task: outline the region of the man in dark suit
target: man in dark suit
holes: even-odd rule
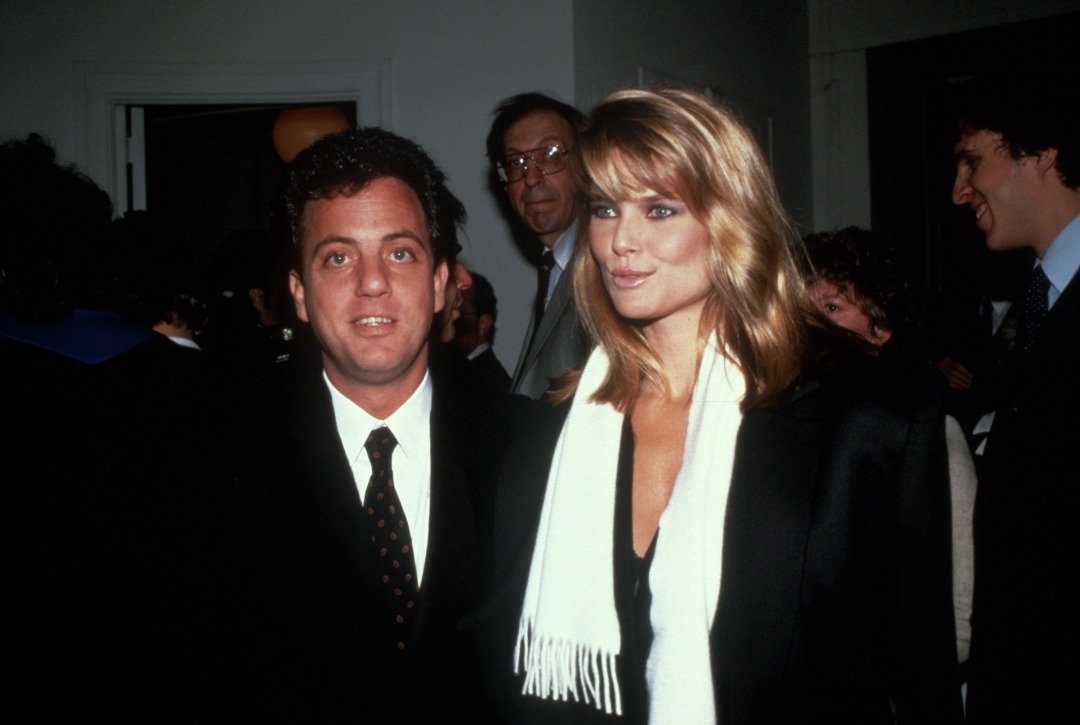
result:
[[[460,353],[466,357],[469,367],[486,387],[499,392],[509,392],[512,379],[496,356],[492,347],[496,330],[497,302],[492,285],[484,276],[474,272],[471,276],[473,285],[462,293],[461,315],[456,322],[454,341]]]
[[[504,99],[495,110],[495,118],[487,139],[487,153],[506,192],[508,201],[520,221],[534,234],[544,247],[538,270],[538,286],[529,327],[524,339],[513,377],[512,391],[537,399],[544,394],[554,379],[584,364],[590,345],[579,319],[572,293],[577,214],[581,204],[566,166],[567,156],[573,151],[583,117],[577,109],[542,94],[528,93]]]
[[[370,128],[329,136],[300,154],[289,171],[285,193],[296,259],[288,280],[299,318],[310,325],[322,352],[322,370],[270,395],[263,420],[261,478],[267,481],[281,536],[291,635],[287,648],[287,690],[296,716],[339,719],[395,717],[407,721],[476,706],[469,647],[456,632],[458,619],[473,603],[481,568],[475,512],[491,494],[480,486],[486,465],[495,465],[498,436],[490,399],[468,390],[465,382],[439,379],[428,363],[432,316],[444,307],[448,270],[457,248],[456,227],[464,218],[463,206],[445,186],[444,176],[417,144],[380,129]]]
[[[1080,435],[1080,285],[1075,276],[1080,263],[1080,151],[1075,116],[1078,98],[1073,85],[1028,78],[998,78],[974,82],[965,95],[956,150],[957,173],[953,191],[954,204],[969,206],[992,251],[1030,247],[1038,258],[1023,296],[1017,334],[992,416],[985,458],[985,478],[979,482],[975,513],[975,572],[969,706],[971,721],[1050,722],[1076,710],[1071,693],[1079,674],[1080,632],[1071,593],[1080,540],[1073,532],[1080,513],[1080,491],[1070,450]]]
[[[27,139],[0,144],[0,279],[0,358],[3,362],[0,402],[6,425],[0,444],[4,483],[2,500],[8,614],[2,634],[9,668],[9,710],[36,720],[196,720],[219,710],[218,688],[236,668],[231,638],[232,582],[218,523],[236,529],[218,423],[228,419],[223,401],[183,349],[124,316],[134,289],[118,282],[119,255],[111,253],[106,229],[113,211],[107,194],[73,168],[56,163],[56,151],[36,133]]]

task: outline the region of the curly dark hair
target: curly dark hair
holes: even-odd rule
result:
[[[958,131],[963,134],[986,130],[1001,134],[1004,145],[1015,160],[1050,148],[1057,149],[1056,168],[1064,185],[1075,190],[1080,184],[1080,133],[1075,118],[1075,109],[1080,106],[1080,94],[1073,83],[1063,82],[1059,76],[1038,78],[1004,73],[991,76],[983,76],[967,82],[959,88],[956,112]]]
[[[875,329],[909,330],[915,321],[912,285],[893,245],[885,238],[870,231],[852,226],[833,232],[814,233],[805,237],[804,241],[812,267],[808,281],[808,285],[820,280],[829,282],[846,293],[867,317]]]
[[[466,214],[463,204],[447,187],[445,175],[422,148],[412,141],[380,128],[368,127],[327,136],[301,152],[289,168],[285,184],[284,203],[290,226],[294,255],[298,252],[303,240],[305,207],[308,201],[355,195],[374,179],[391,177],[399,179],[409,185],[416,195],[425,213],[435,262],[454,261],[460,248],[457,237],[457,227],[465,222]]]
[[[493,112],[494,120],[486,140],[487,155],[493,165],[504,157],[504,135],[511,126],[523,117],[538,111],[551,111],[566,120],[570,127],[576,140],[584,123],[584,115],[576,108],[544,94],[534,92],[516,95],[505,99],[498,104]]]

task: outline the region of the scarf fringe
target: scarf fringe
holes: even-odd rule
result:
[[[587,647],[581,643],[542,637],[537,640],[532,621],[521,621],[514,654],[514,674],[525,673],[522,694],[568,702],[571,696],[575,702],[590,704],[608,714],[622,715],[621,698],[615,664],[617,653]]]

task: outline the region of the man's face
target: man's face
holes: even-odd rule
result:
[[[290,287],[300,319],[309,323],[322,349],[324,368],[332,383],[345,394],[375,386],[399,386],[408,395],[422,381],[427,365],[427,341],[434,314],[443,308],[447,269],[444,262],[435,267],[425,214],[413,190],[401,180],[389,177],[374,180],[354,195],[309,201],[305,207],[300,272],[290,271]]]
[[[473,282],[471,274],[466,266],[460,262],[455,262],[444,291],[445,304],[441,313],[437,315],[435,323],[439,332],[440,342],[447,343],[454,339],[455,325],[462,313],[464,295],[472,288]]]
[[[530,163],[523,178],[505,185],[512,206],[519,216],[538,236],[544,245],[551,248],[557,239],[574,221],[576,198],[570,173],[566,169],[547,175],[543,175],[535,163]],[[556,143],[568,151],[572,149],[574,140],[572,129],[568,122],[552,111],[540,110],[524,116],[508,128],[503,138],[504,155],[518,154]]]
[[[954,154],[957,164],[957,172],[952,193],[952,201],[958,205],[968,205],[975,215],[976,225],[985,235],[988,248],[998,251],[1038,245],[1039,235],[1036,230],[1037,218],[1036,197],[1039,191],[1036,157],[1029,156],[1013,159],[1000,134],[986,130],[964,134],[955,146]]]
[[[463,292],[460,315],[455,324],[455,334],[453,339],[459,350],[464,355],[468,355],[481,343],[477,311],[475,301],[475,290],[471,288]]]

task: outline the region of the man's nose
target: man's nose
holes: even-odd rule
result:
[[[526,186],[531,187],[543,183],[543,174],[538,165],[534,160],[530,158],[527,165],[523,176]]]
[[[473,279],[471,273],[464,264],[458,262],[455,266],[454,274],[455,276],[455,281],[459,291],[465,291],[473,286]]]
[[[957,205],[962,205],[968,203],[971,198],[972,190],[969,181],[970,172],[962,168],[958,168],[954,183],[952,190],[952,202]]]
[[[386,272],[380,260],[361,260],[359,267],[355,292],[356,296],[378,296],[386,291],[387,285]]]

